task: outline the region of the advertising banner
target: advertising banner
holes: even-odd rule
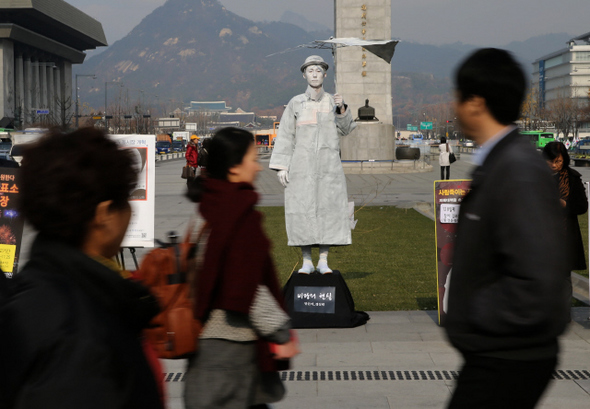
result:
[[[130,197],[130,202],[132,210],[132,216],[125,237],[121,246],[138,248],[143,247],[154,247],[155,231],[154,227],[155,213],[155,135],[110,135],[123,149],[130,149],[132,153],[138,173],[138,181],[136,186]]]
[[[437,293],[438,299],[439,324],[444,325],[444,316],[446,311],[445,292],[448,286],[447,284],[452,274],[452,262],[454,245],[456,237],[456,229],[458,221],[460,204],[469,190],[470,180],[440,180],[434,182],[434,191],[436,242]]]
[[[16,205],[19,193],[19,168],[4,168],[0,167],[0,270],[9,278],[17,272],[24,224],[24,219],[20,217]]]

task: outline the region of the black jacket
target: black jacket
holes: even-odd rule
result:
[[[0,360],[2,368],[0,378],[0,408],[88,409],[147,408],[161,409],[162,405],[153,374],[144,355],[140,338],[140,331],[158,311],[157,303],[143,286],[123,278],[116,272],[69,246],[38,237],[33,245],[30,262],[12,279],[11,288],[14,292],[5,302],[0,312]]]
[[[568,250],[570,257],[571,264],[570,268],[573,270],[582,270],[586,269],[586,260],[582,238],[578,219],[578,215],[586,213],[588,206],[588,202],[585,191],[585,187],[581,179],[581,174],[575,170],[568,167],[567,169],[569,176],[569,195],[565,205],[566,229]],[[559,183],[559,177],[557,176],[558,181]]]
[[[452,344],[463,353],[472,353],[503,358],[529,360],[550,358],[557,354],[557,336],[562,333],[569,319],[569,302],[566,278],[569,274],[565,255],[563,217],[556,184],[546,163],[532,147],[527,139],[514,131],[501,140],[491,151],[483,164],[474,171],[471,188],[461,205],[448,299],[448,312],[445,322],[447,334]]]

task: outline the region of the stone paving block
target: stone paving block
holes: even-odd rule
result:
[[[443,408],[451,395],[448,387],[444,381],[415,381],[403,381],[391,386],[391,392],[387,395],[391,409],[408,409],[431,408]]]
[[[368,333],[381,333],[389,331],[399,333],[436,333],[443,334],[443,330],[439,327],[432,324],[417,322],[413,322],[394,324],[373,324],[369,321],[366,325],[366,329]]]
[[[429,352],[430,356],[436,368],[440,370],[442,369],[447,370],[459,370],[463,363],[463,359],[460,353],[456,352],[442,352],[444,353],[436,352],[438,353]]]
[[[367,323],[374,324],[387,324],[410,323],[410,314],[406,311],[396,311],[392,312],[384,311],[371,311],[367,313],[370,315],[370,321]]]
[[[316,354],[321,354],[334,352],[336,350],[343,354],[366,353],[373,353],[371,342],[353,342],[355,343],[347,342],[338,343],[330,342],[325,343],[323,342],[319,342],[317,343],[301,343],[301,349],[303,353]]]
[[[433,367],[434,363],[428,353],[392,353],[366,354],[360,353],[349,355],[344,355],[336,353],[318,355],[317,361],[318,367],[339,366],[359,367],[359,369],[365,366],[377,366],[382,367],[386,366],[395,367],[399,370],[414,369],[428,369]]]
[[[443,342],[430,341],[412,342],[381,341],[380,341],[374,341],[370,343],[375,354],[383,351],[388,352],[418,352],[441,353],[448,353],[456,351],[450,346]]]
[[[576,380],[575,383],[581,387],[589,396],[590,398],[590,380]]]
[[[587,408],[590,403],[590,397],[586,391],[573,381],[552,381],[549,385],[537,407],[539,409]]]
[[[317,353],[301,353],[291,360],[291,364],[292,368],[305,367],[317,367]]]
[[[273,407],[277,409],[306,409],[310,408],[327,409],[391,409],[388,401],[386,397],[368,396],[357,396],[337,397],[333,396],[323,397],[288,397],[280,402],[273,404]]]
[[[284,383],[287,392],[286,399],[291,399],[303,397],[318,397],[318,389],[317,382],[309,381],[288,381]]]

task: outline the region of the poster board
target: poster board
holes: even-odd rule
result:
[[[130,201],[132,212],[131,219],[121,247],[132,247],[136,248],[147,247],[154,247],[155,231],[154,225],[155,215],[155,145],[156,135],[130,134],[132,135],[110,135],[119,145],[123,149],[131,149],[135,161],[134,163],[138,171],[138,181],[136,187],[132,192],[130,196]]]
[[[437,285],[438,311],[439,325],[443,324],[446,310],[445,295],[447,280],[451,274],[453,253],[455,241],[460,205],[464,197],[470,189],[470,180],[439,180],[434,182],[435,226]]]
[[[24,223],[24,219],[21,217],[16,205],[20,191],[19,168],[6,168],[0,167],[0,268],[9,279],[18,271],[19,260]]]

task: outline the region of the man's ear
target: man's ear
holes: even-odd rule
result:
[[[104,201],[99,203],[96,208],[94,217],[92,221],[92,224],[97,227],[101,227],[107,224],[113,216],[110,210],[110,206],[112,205],[112,200],[107,200],[109,201]]]
[[[484,111],[487,111],[487,107],[486,102],[484,98],[479,96],[472,96],[466,101],[468,105],[468,106],[473,113],[480,113]]]

